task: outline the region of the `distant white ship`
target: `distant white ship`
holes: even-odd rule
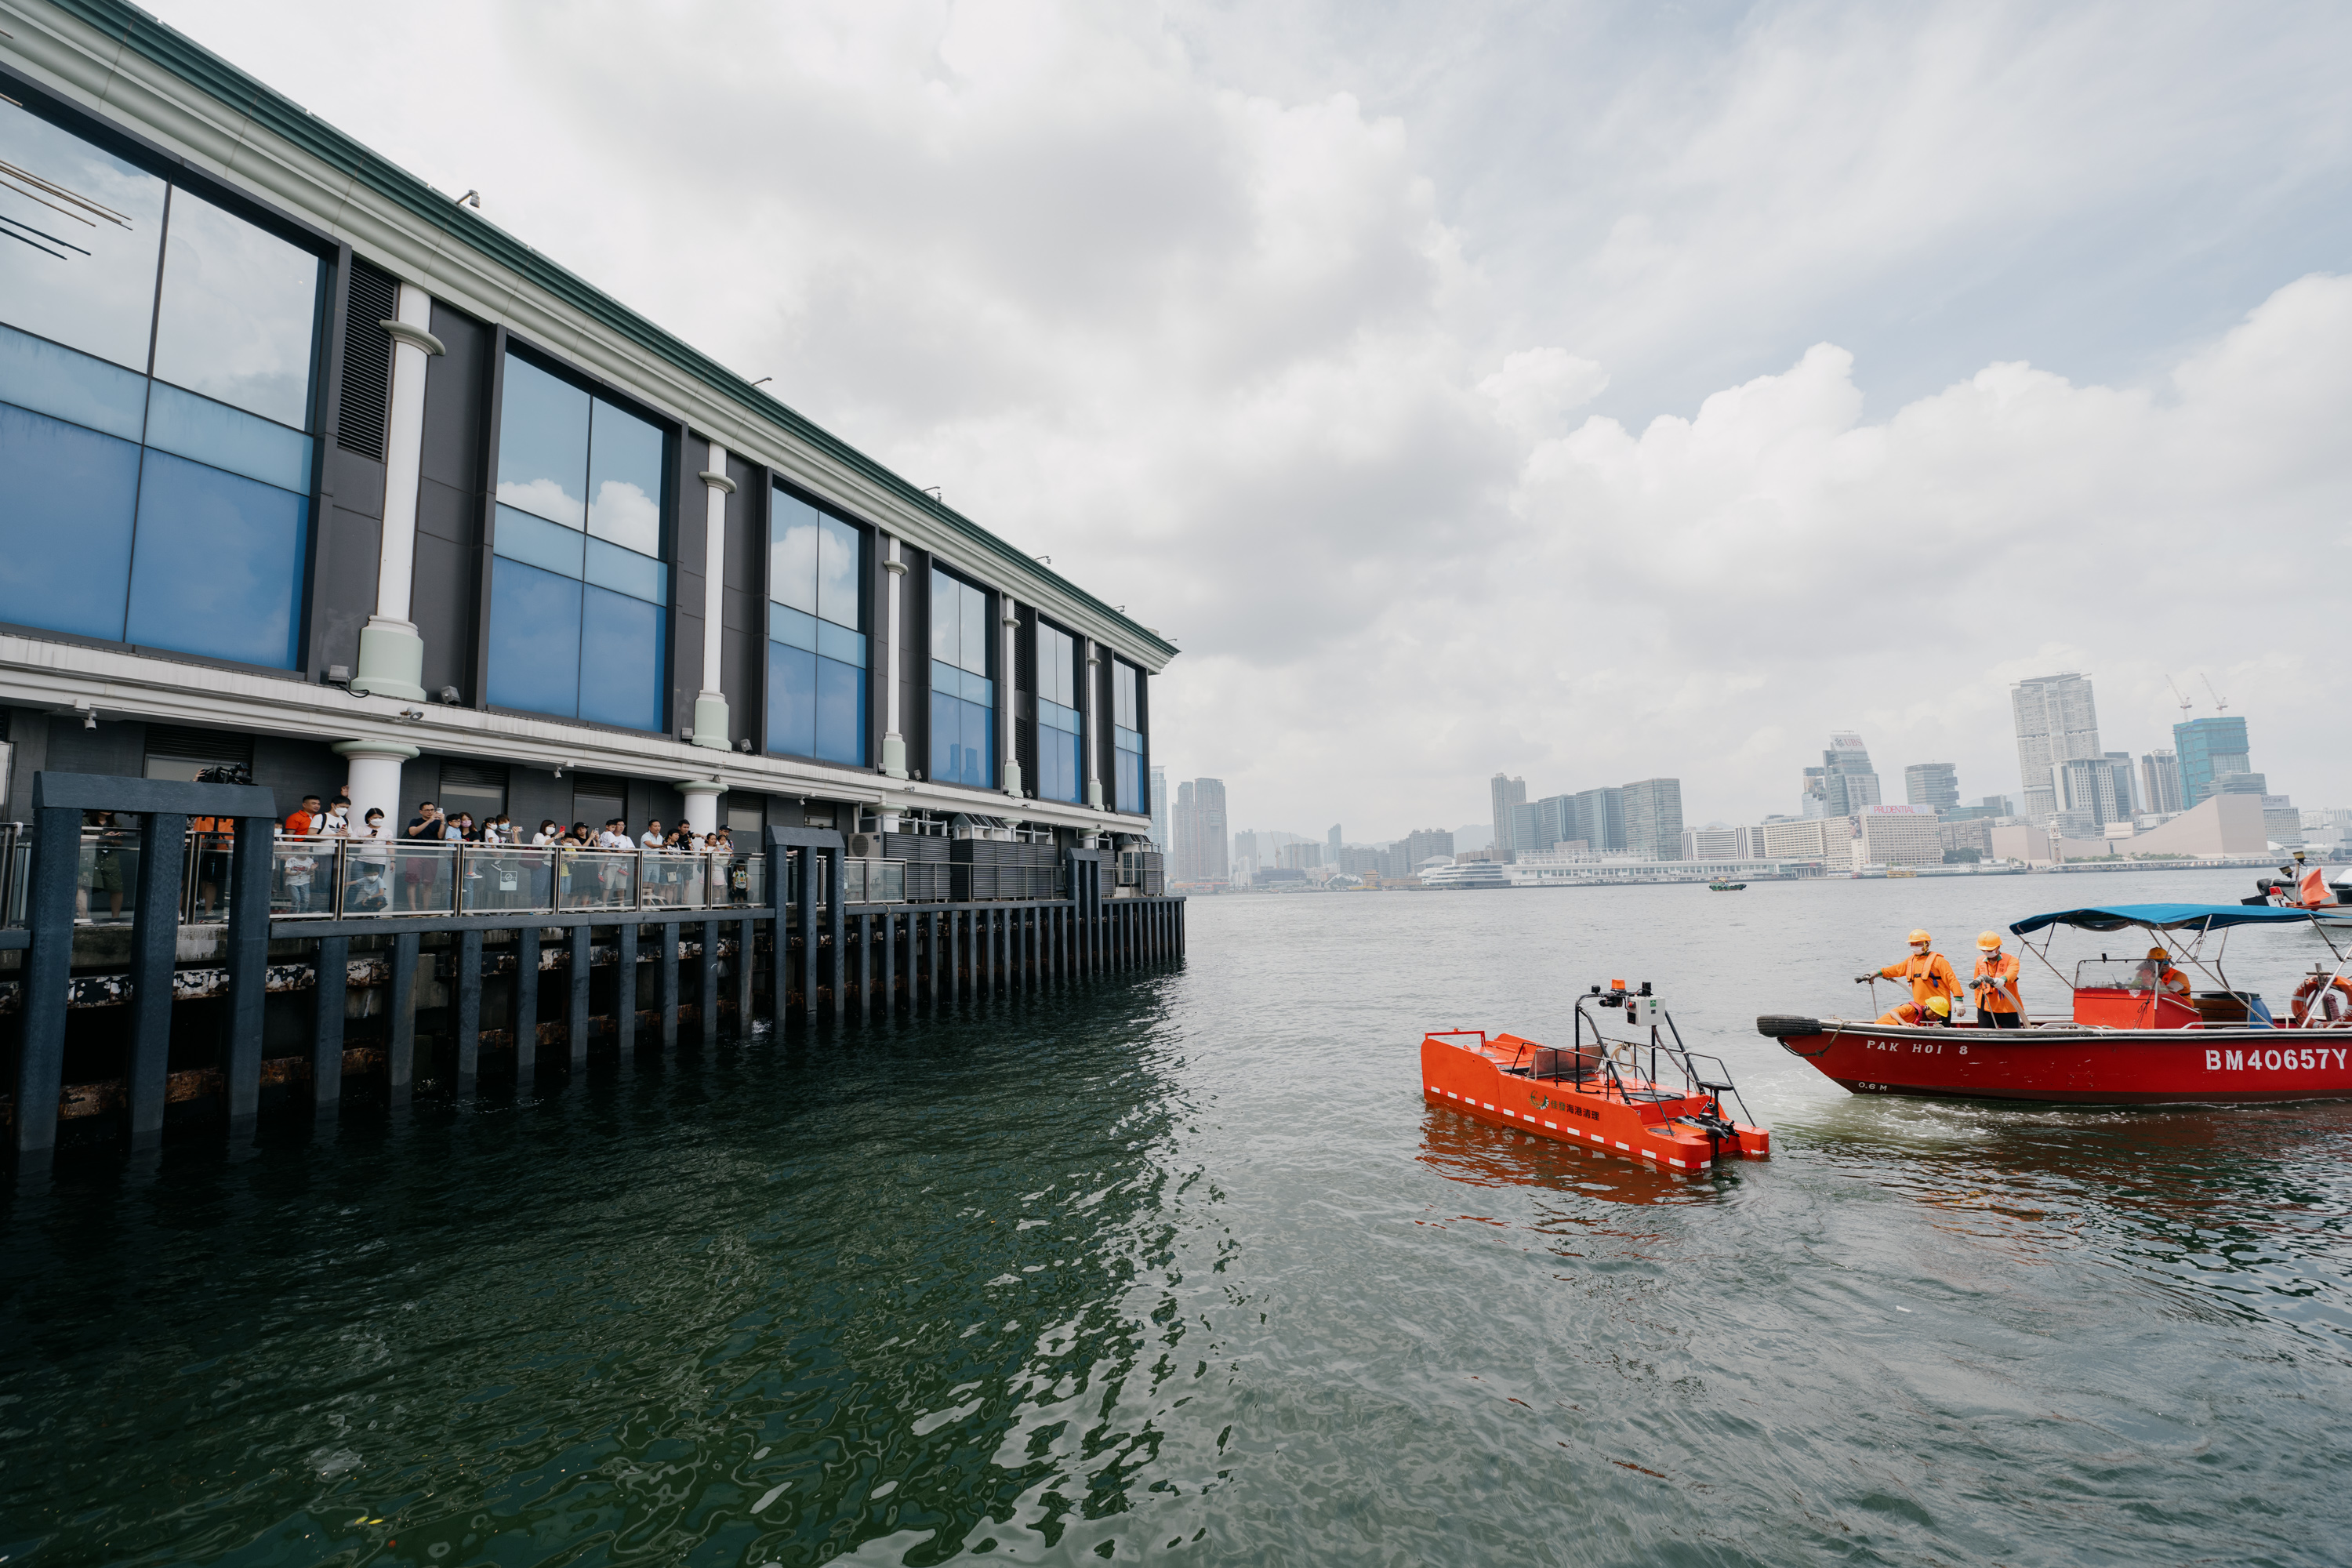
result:
[[[1507,867],[1498,862],[1487,861],[1424,866],[1418,873],[1423,887],[1444,889],[1462,889],[1507,888],[1514,885]]]

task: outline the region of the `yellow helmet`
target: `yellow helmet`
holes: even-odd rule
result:
[[[2149,960],[2162,962],[2168,958],[2167,950],[2160,946],[2152,946],[2148,951],[2147,955]]]
[[[1927,1010],[1939,1016],[1948,1016],[1951,1009],[1950,1000],[1945,995],[1938,994],[1928,998],[1926,1004]]]
[[[2002,939],[1997,931],[1989,930],[1981,932],[1977,942],[1978,949],[1989,951],[1999,949],[2002,944]]]
[[[1909,933],[1907,941],[1914,944],[1930,943],[1932,940],[1930,933],[1923,929],[1916,929]]]

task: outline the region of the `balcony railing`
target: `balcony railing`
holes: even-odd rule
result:
[[[764,909],[769,907],[765,855],[467,844],[427,840],[279,837],[271,840],[270,911],[274,920],[624,910]],[[848,904],[926,904],[1056,900],[1068,896],[1063,868],[918,864],[897,859],[843,858],[840,877]],[[141,851],[136,827],[83,828],[76,879],[78,924],[129,924],[136,915]],[[231,904],[231,835],[191,833],[181,876],[180,921],[192,924],[225,921]],[[23,925],[33,842],[24,825],[0,822],[0,925]],[[787,860],[786,904],[798,903],[803,859],[796,853]],[[833,889],[827,862],[819,860],[815,903],[829,907]]]

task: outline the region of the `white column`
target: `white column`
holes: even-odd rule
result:
[[[362,826],[366,812],[373,807],[384,811],[387,835],[396,835],[405,819],[402,813],[399,790],[402,763],[419,755],[417,748],[395,742],[369,740],[352,740],[334,743],[331,749],[346,759],[349,763],[346,788],[352,803],[352,827],[355,832]]]
[[[674,784],[685,799],[685,820],[698,836],[707,835],[716,830],[718,824],[717,803],[725,787],[717,780],[679,780]]]
[[[705,599],[702,683],[696,700],[692,730],[694,745],[723,750],[730,749],[730,718],[729,705],[720,688],[723,619],[727,498],[738,489],[726,474],[727,449],[715,441],[709,446],[709,468],[699,476],[706,486]],[[704,802],[705,810],[714,810],[715,796]],[[698,832],[709,832],[715,823],[698,826]]]
[[[376,612],[361,632],[357,670],[349,687],[355,695],[374,694],[421,701],[422,643],[411,616],[415,537],[419,494],[427,359],[445,353],[444,345],[428,331],[433,300],[424,289],[404,282],[399,286],[397,317],[376,324],[394,338],[393,371],[386,450],[386,472]],[[352,330],[366,331],[366,323],[353,322]]]
[[[892,536],[883,536],[884,559],[883,567],[887,581],[885,600],[885,630],[886,731],[882,743],[881,770],[886,776],[903,780],[908,776],[901,718],[901,667],[900,663],[902,583],[908,567],[901,558],[901,541]]]
[[[1082,705],[1083,716],[1082,726],[1086,765],[1087,805],[1096,810],[1103,809],[1102,789],[1098,774],[1097,727],[1099,722],[1097,690],[1098,683],[1097,672],[1101,664],[1097,646],[1089,638],[1087,642],[1087,671]]]
[[[1004,793],[1016,798],[1023,796],[1023,782],[1016,749],[1018,696],[1013,677],[1017,667],[1016,636],[1019,624],[1013,603],[1009,596],[1002,596],[1003,630],[1001,668],[1005,696],[1003,745]]]

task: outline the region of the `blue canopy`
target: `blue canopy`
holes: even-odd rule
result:
[[[2152,903],[2147,904],[2091,907],[2039,915],[2014,923],[2008,929],[2021,936],[2054,925],[2110,932],[2134,926],[2153,930],[2218,930],[2234,926],[2255,924],[2311,923],[2311,911],[2273,906]]]

